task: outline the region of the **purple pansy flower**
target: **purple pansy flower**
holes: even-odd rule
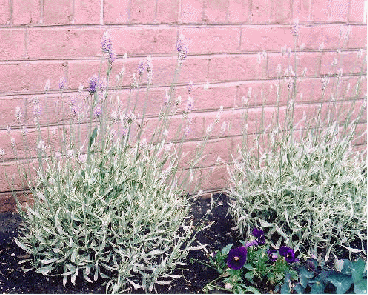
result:
[[[279,252],[280,255],[284,257],[285,257],[285,259],[288,263],[292,263],[296,261],[294,250],[289,247],[283,246],[284,247],[280,247]]]
[[[264,245],[265,243],[265,238],[263,230],[262,230],[255,228],[254,228],[252,232],[252,235],[256,237],[256,242],[257,240],[258,245]]]
[[[274,262],[276,261],[278,257],[277,252],[278,251],[274,249],[270,249],[268,250],[267,251],[268,256],[270,260],[270,261]]]
[[[243,267],[246,261],[247,257],[247,249],[244,247],[239,247],[231,250],[230,251],[227,258],[227,263],[228,267],[232,269],[237,270]]]

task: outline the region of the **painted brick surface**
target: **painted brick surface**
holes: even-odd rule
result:
[[[15,139],[21,157],[34,157],[36,149],[28,151],[22,142],[24,127],[16,117],[21,114],[27,125],[27,133],[32,143],[37,144],[34,115],[41,112],[42,132],[46,132],[46,123],[50,122],[55,130],[61,130],[76,111],[84,109],[83,101],[89,94],[77,91],[82,86],[87,89],[90,77],[107,71],[108,63],[102,60],[101,39],[105,31],[109,33],[116,56],[110,76],[110,91],[112,102],[117,101],[127,104],[130,96],[138,95],[137,112],[142,113],[145,108],[149,118],[144,136],[150,136],[158,119],[158,114],[165,101],[177,64],[176,40],[183,35],[189,50],[178,77],[174,98],[179,101],[177,115],[169,127],[169,138],[173,139],[175,132],[183,121],[180,114],[186,109],[189,99],[193,100],[194,109],[190,115],[191,123],[186,135],[185,149],[190,157],[201,138],[211,129],[211,135],[206,151],[208,157],[199,161],[197,169],[202,178],[203,190],[215,190],[229,186],[225,162],[230,160],[242,138],[244,111],[248,105],[248,130],[254,140],[263,113],[266,122],[273,121],[277,103],[281,108],[281,120],[294,84],[293,74],[297,74],[295,121],[299,120],[304,114],[311,115],[322,103],[324,112],[328,111],[330,99],[342,100],[346,109],[354,103],[361,106],[367,95],[366,62],[367,31],[363,0],[166,0],[0,0],[0,147],[5,153],[0,163],[0,211],[12,210],[15,202],[9,197],[10,187],[3,172],[16,176],[17,168],[11,145],[11,137]],[[139,64],[145,61],[148,54],[152,57],[153,71],[153,82],[146,106],[144,102],[145,89],[130,91],[134,73],[138,75]],[[366,137],[362,136],[354,142],[356,150],[366,148]],[[19,178],[15,177],[16,189],[26,189]],[[60,79],[65,79],[63,95],[59,93]],[[366,119],[357,126],[360,131],[366,129]],[[142,77],[142,88],[148,79],[145,73]],[[113,103],[106,111],[114,113]],[[81,125],[86,130],[85,118]],[[116,79],[124,71],[122,79]],[[292,54],[296,50],[297,58]]]

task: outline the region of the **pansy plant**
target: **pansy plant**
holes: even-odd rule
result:
[[[266,243],[264,231],[256,228],[251,232],[255,239],[247,242],[241,242],[242,246],[233,248],[233,244],[229,244],[221,250],[213,254],[210,258],[211,265],[218,270],[220,276],[205,286],[204,291],[208,292],[215,289],[237,293],[251,292],[254,293],[265,292],[268,290],[273,290],[280,287],[283,281],[286,273],[290,274],[295,277],[297,273],[290,268],[294,263],[299,261],[293,249],[284,245],[278,249],[270,249]]]

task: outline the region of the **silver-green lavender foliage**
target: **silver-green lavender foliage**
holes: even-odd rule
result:
[[[252,144],[246,130],[246,122],[243,135],[243,143],[232,165],[228,165],[231,187],[228,192],[232,199],[230,211],[236,222],[241,234],[249,235],[254,227],[262,227],[267,233],[269,240],[272,235],[279,238],[275,246],[278,247],[282,241],[296,251],[311,255],[325,254],[325,259],[334,254],[339,254],[338,249],[346,248],[350,253],[366,252],[363,247],[367,240],[367,179],[366,150],[359,152],[353,149],[352,142],[360,136],[365,136],[365,131],[360,135],[355,128],[365,110],[365,102],[358,113],[353,100],[347,109],[336,107],[337,101],[331,101],[327,107],[328,112],[323,115],[322,108],[311,118],[304,118],[294,126],[294,102],[289,96],[285,119],[281,122],[281,109],[278,105],[272,124],[264,128],[264,118],[260,120],[260,132]],[[359,249],[351,247],[350,243],[357,240],[361,242]],[[247,121],[248,109],[245,113],[245,121]],[[355,92],[359,93],[359,83]],[[351,116],[355,110],[355,117]]]
[[[102,278],[106,284],[106,291],[115,293],[141,288],[151,292],[156,284],[168,284],[173,277],[170,273],[177,265],[181,264],[192,247],[194,228],[189,219],[189,200],[185,195],[190,169],[183,174],[179,166],[181,146],[184,136],[179,133],[177,144],[167,144],[167,129],[171,118],[175,113],[174,80],[154,133],[144,133],[145,117],[136,113],[137,98],[131,98],[125,106],[112,104],[114,116],[106,115],[110,110],[107,85],[101,89],[97,76],[91,79],[84,109],[87,113],[85,123],[75,108],[75,101],[71,105],[75,120],[53,133],[59,136],[59,146],[50,144],[51,127],[47,125],[48,138],[42,138],[41,125],[37,124],[39,132],[38,155],[39,164],[36,179],[30,178],[31,163],[22,170],[28,178],[35,203],[24,210],[19,207],[24,219],[24,227],[16,243],[31,255],[31,266],[44,275],[62,275],[64,284],[70,281],[74,284],[78,277],[87,281],[95,281]],[[103,51],[109,53],[107,78],[108,82],[114,56],[110,42],[104,42]],[[152,67],[147,66],[147,94],[152,81]],[[139,79],[134,80],[133,89],[139,90],[142,74],[140,70]],[[188,168],[193,167],[200,157],[199,152]],[[179,51],[178,70],[184,60]],[[188,118],[188,109],[183,118],[184,128]],[[150,135],[150,139],[145,139],[142,135]],[[89,131],[83,134],[84,127]]]

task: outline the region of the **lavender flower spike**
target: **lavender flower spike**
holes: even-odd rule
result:
[[[186,43],[185,45],[185,39],[183,35],[180,35],[180,36],[176,44],[176,48],[178,52],[178,56],[179,62],[182,62],[187,56],[188,51],[188,47]]]
[[[89,87],[87,89],[91,95],[92,95],[97,92],[98,89],[102,89],[102,84],[99,80],[99,78],[95,75],[89,79]]]
[[[231,250],[230,251],[227,258],[227,264],[229,268],[236,270],[241,269],[244,265],[246,261],[247,257],[247,249],[244,247],[239,247]]]
[[[103,52],[108,54],[108,59],[111,65],[114,60],[115,60],[116,56],[112,48],[112,43],[109,35],[108,32],[105,32],[102,38],[101,44],[101,48]]]

